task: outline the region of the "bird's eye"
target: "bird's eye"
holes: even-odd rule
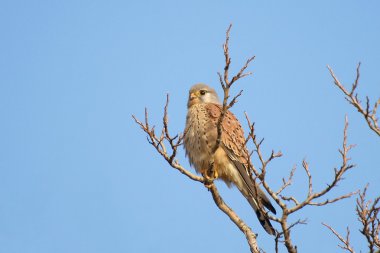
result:
[[[205,90],[201,90],[200,93],[201,95],[205,95],[206,93],[206,91]]]

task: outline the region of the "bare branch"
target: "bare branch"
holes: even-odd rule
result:
[[[256,235],[252,232],[251,228],[247,226],[243,220],[239,218],[233,210],[228,206],[227,206],[223,200],[220,196],[215,184],[211,184],[209,188],[212,194],[214,200],[219,209],[223,211],[245,235],[251,251],[252,253],[257,252],[259,252],[259,249],[257,245],[256,239]]]
[[[148,112],[145,108],[145,121],[144,123],[139,120],[133,115],[132,116],[134,120],[141,128],[147,135],[148,141],[167,162],[174,168],[192,180],[204,183],[204,178],[196,175],[190,172],[183,167],[174,159],[176,155],[177,149],[179,145],[183,138],[182,135],[178,135],[181,137],[175,138],[170,137],[167,127],[168,123],[167,119],[167,115],[165,116],[167,112],[167,108],[169,101],[169,96],[167,96],[167,100],[166,105],[164,111],[164,126],[162,132],[167,134],[160,136],[162,137],[157,137],[154,130],[154,126],[150,128],[148,121]],[[166,147],[164,143],[164,139],[168,141],[170,146],[172,150],[172,154],[168,155]],[[177,138],[177,142],[173,141]]]
[[[360,74],[360,61],[356,70],[356,78],[352,86],[350,91],[347,90],[338,79],[332,69],[328,65],[327,67],[331,75],[334,80],[334,84],[345,94],[345,99],[357,109],[360,114],[362,114],[371,130],[373,130],[380,137],[380,128],[378,122],[377,113],[377,109],[380,103],[380,97],[374,105],[371,111],[370,101],[367,95],[366,100],[366,104],[364,108],[359,99],[356,90],[358,86]]]
[[[299,205],[301,203],[293,196],[288,197],[286,196],[280,195],[281,199],[282,199],[286,201],[292,201],[295,205]]]
[[[223,49],[225,58],[225,62],[224,73],[223,78],[221,73],[218,74],[223,91],[224,96],[222,106],[222,111],[218,121],[217,128],[217,134],[218,132],[216,143],[214,147],[214,153],[220,145],[221,139],[222,130],[221,129],[221,125],[225,116],[226,112],[236,103],[238,97],[242,94],[242,90],[228,103],[230,89],[233,83],[240,79],[246,77],[251,73],[243,73],[249,65],[251,61],[255,58],[254,56],[248,59],[245,64],[235,76],[229,81],[229,69],[231,61],[229,50],[229,46],[230,32],[232,27],[231,23],[226,32],[226,37],[225,41],[223,45]]]
[[[295,172],[296,170],[296,166],[293,166],[292,170],[290,171],[288,179],[286,181],[283,177],[282,181],[283,179],[283,184],[280,188],[276,193],[276,195],[278,195],[285,189],[292,184],[292,180]]]
[[[358,190],[356,191],[350,192],[346,194],[340,196],[332,199],[326,199],[325,201],[319,202],[311,202],[307,205],[319,206],[323,206],[329,204],[331,204],[344,199],[352,197],[352,196],[357,194],[359,192]]]
[[[342,158],[342,163],[339,169],[334,169],[334,176],[329,184],[321,190],[316,193],[313,189],[313,184],[312,175],[309,168],[309,165],[306,160],[303,160],[302,165],[308,179],[308,188],[306,198],[301,201],[297,200],[295,196],[285,196],[280,193],[292,184],[292,179],[296,170],[295,166],[293,167],[287,180],[283,179],[283,183],[279,190],[273,191],[266,181],[265,176],[267,172],[267,167],[271,160],[282,155],[281,152],[276,153],[272,151],[269,157],[265,159],[261,150],[261,146],[264,140],[258,140],[254,132],[254,125],[245,114],[250,131],[245,141],[252,140],[255,147],[255,152],[261,164],[261,171],[259,171],[250,163],[252,170],[257,178],[266,191],[276,202],[282,208],[282,215],[280,219],[267,214],[268,218],[280,224],[282,232],[278,232],[284,237],[283,243],[289,252],[296,252],[297,248],[292,242],[289,229],[298,224],[297,222],[293,225],[288,225],[288,216],[308,205],[315,206],[321,206],[334,203],[343,199],[348,198],[357,193],[358,192],[351,192],[331,199],[327,199],[323,201],[314,201],[323,196],[324,196],[334,188],[342,180],[345,173],[354,166],[349,161],[348,153],[353,146],[347,144],[347,137],[348,121],[346,117],[343,133],[343,143],[342,148],[339,152]],[[280,243],[279,236],[275,240],[276,244]],[[260,204],[259,208],[263,208]]]
[[[308,164],[306,160],[303,160],[302,162],[302,166],[304,169],[307,175],[308,179],[308,192],[307,197],[309,198],[311,197],[313,192],[313,188],[312,177],[310,173]]]
[[[379,215],[380,211],[380,197],[375,198],[372,202],[371,200],[366,201],[366,196],[368,185],[364,188],[363,192],[359,193],[359,197],[357,199],[357,203],[356,210],[358,217],[359,221],[362,223],[363,227],[360,232],[366,237],[368,244],[369,249],[371,253],[375,252],[375,248],[380,249],[379,231],[380,231],[380,219]]]
[[[312,202],[313,200],[321,197],[325,195],[332,189],[337,186],[338,182],[343,181],[343,176],[347,171],[356,166],[347,162],[350,160],[348,153],[353,146],[347,144],[347,137],[348,121],[346,116],[345,118],[345,122],[343,140],[342,150],[338,150],[342,158],[342,164],[339,169],[334,169],[334,177],[331,183],[327,185],[328,186],[318,192],[313,192],[312,181],[312,177],[310,173],[308,168],[308,164],[304,161],[303,166],[308,176],[309,182],[309,188],[307,198],[301,203],[289,209],[289,213],[295,212],[301,208],[306,205],[314,205],[318,206],[336,202],[336,201],[347,198],[352,196],[355,192],[348,193],[339,197],[335,198],[332,200],[326,200],[322,202],[316,203]]]
[[[344,238],[336,231],[330,226],[328,224],[322,223],[322,224],[330,230],[343,244],[344,245],[338,245],[339,247],[352,253],[356,253],[350,244],[350,240],[349,242],[350,236],[350,231],[348,227],[347,226],[347,231],[346,238]]]
[[[281,234],[284,238],[283,242],[290,253],[297,253],[297,248],[292,242],[290,235],[290,231],[292,227],[301,223],[296,223],[293,225],[289,226],[287,222],[289,213],[287,205],[282,201],[284,197],[275,193],[269,186],[265,179],[267,166],[273,159],[282,156],[281,152],[276,153],[275,154],[273,150],[269,158],[265,159],[261,151],[261,146],[264,140],[258,141],[256,136],[254,132],[254,124],[251,123],[247,114],[245,114],[250,131],[248,135],[247,139],[251,139],[254,144],[255,148],[255,152],[257,155],[261,164],[261,173],[256,169],[250,161],[249,162],[251,169],[255,175],[260,181],[262,185],[267,192],[276,202],[282,209],[282,218],[277,218],[270,215],[265,211],[262,204],[258,200],[258,205],[262,212],[266,213],[266,216],[270,219],[280,224],[282,230]],[[276,237],[275,241],[276,243],[276,250],[278,250],[279,237]],[[297,204],[298,202],[292,196],[288,199],[291,200]]]

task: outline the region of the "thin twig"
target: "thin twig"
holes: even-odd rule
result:
[[[353,146],[347,144],[347,137],[348,121],[346,116],[343,134],[343,143],[342,148],[339,152],[342,158],[342,163],[339,169],[334,169],[334,176],[331,182],[324,188],[318,192],[314,191],[312,176],[307,161],[303,160],[302,165],[308,180],[308,187],[306,197],[305,199],[301,201],[296,199],[295,196],[285,196],[281,194],[283,190],[291,185],[296,168],[294,165],[287,180],[283,179],[283,183],[279,190],[275,192],[269,186],[265,179],[269,162],[275,158],[281,156],[281,152],[276,153],[272,151],[269,157],[265,159],[261,150],[261,146],[264,140],[259,140],[255,134],[254,123],[251,123],[246,113],[247,122],[250,131],[245,141],[252,140],[255,148],[255,152],[261,164],[261,169],[259,172],[250,162],[253,171],[255,175],[255,179],[259,179],[261,184],[267,192],[276,202],[282,208],[282,216],[277,218],[267,214],[267,217],[281,225],[281,234],[284,238],[283,242],[289,252],[297,253],[297,247],[292,243],[290,231],[297,223],[293,225],[288,225],[288,216],[308,205],[313,206],[321,206],[334,203],[343,199],[348,198],[357,193],[357,191],[348,193],[331,199],[327,199],[323,201],[315,201],[315,200],[324,196],[334,188],[343,179],[343,175],[350,169],[354,167],[349,161],[348,153]],[[277,249],[278,248],[279,238],[277,236],[275,240]],[[258,208],[263,208],[260,204]]]
[[[372,202],[371,200],[366,201],[366,196],[368,185],[367,185],[362,192],[359,193],[359,197],[357,199],[357,203],[356,210],[358,217],[359,221],[361,222],[363,226],[360,232],[366,237],[368,244],[369,252],[375,252],[375,248],[380,249],[379,230],[380,232],[380,219],[379,215],[380,211],[380,197],[375,198]]]
[[[154,126],[152,127],[149,126],[148,118],[148,112],[145,108],[145,121],[144,123],[139,120],[133,115],[132,116],[134,120],[141,128],[147,135],[148,141],[167,162],[174,168],[192,180],[204,183],[204,178],[196,175],[192,173],[187,170],[182,166],[174,158],[176,154],[177,149],[181,142],[183,137],[177,138],[177,142],[174,142],[174,138],[170,137],[167,127],[168,127],[167,116],[164,116],[164,125],[163,132],[167,134],[160,136],[162,137],[157,137],[154,130]],[[166,147],[163,141],[164,139],[168,140],[172,150],[172,154],[168,155]],[[169,101],[169,97],[168,95],[167,100],[165,107],[165,111],[164,115],[167,113],[167,108]]]
[[[336,76],[332,69],[328,65],[327,67],[331,75],[334,80],[334,84],[345,94],[345,99],[358,110],[358,111],[365,119],[370,129],[374,131],[380,137],[380,128],[378,123],[377,110],[380,103],[380,97],[373,106],[373,109],[371,110],[370,102],[368,96],[366,98],[366,102],[365,109],[358,97],[358,93],[356,91],[359,83],[360,71],[360,67],[361,63],[359,61],[356,71],[356,77],[354,82],[349,92],[345,87],[339,80]]]
[[[347,226],[347,231],[346,238],[344,238],[336,231],[330,226],[328,224],[324,223],[321,223],[330,230],[343,244],[344,245],[338,245],[339,247],[352,253],[356,253],[350,244],[350,240],[349,242],[350,236],[350,231],[348,227]]]

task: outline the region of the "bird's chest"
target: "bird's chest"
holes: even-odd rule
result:
[[[187,115],[184,144],[185,144],[186,153],[188,156],[191,164],[193,164],[195,168],[198,172],[202,172],[202,170],[207,169],[212,157],[212,150],[215,144],[216,140],[217,132],[215,122],[207,115],[207,111],[203,108],[199,106],[192,106],[189,110]]]

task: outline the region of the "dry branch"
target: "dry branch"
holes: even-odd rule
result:
[[[248,243],[250,247],[251,252],[259,252],[259,249],[256,240],[256,236],[252,231],[250,227],[248,227],[242,219],[227,205],[225,203],[219,194],[219,193],[214,183],[209,188],[212,194],[212,196],[215,202],[219,209],[225,213],[244,234]]]
[[[380,219],[379,215],[380,211],[380,197],[375,198],[373,201],[369,200],[369,201],[366,200],[366,196],[368,185],[364,188],[363,192],[359,193],[359,197],[357,199],[357,203],[356,210],[358,217],[359,221],[361,222],[363,226],[360,232],[366,237],[368,244],[369,249],[371,253],[375,251],[376,247],[379,251],[380,247],[379,233],[380,231]]]
[[[298,211],[306,206],[322,206],[334,203],[343,199],[348,198],[357,193],[358,192],[351,192],[336,197],[332,199],[326,199],[322,201],[316,201],[331,191],[340,182],[347,171],[354,167],[354,165],[349,163],[348,152],[352,149],[353,145],[347,145],[347,137],[348,121],[346,116],[343,134],[343,141],[342,148],[339,152],[342,158],[342,161],[339,169],[334,168],[334,175],[330,182],[326,187],[319,191],[315,192],[313,185],[312,175],[309,169],[309,165],[305,159],[302,163],[302,167],[308,179],[306,199],[302,200],[298,200],[293,196],[284,196],[282,193],[285,189],[291,186],[296,167],[293,167],[287,180],[283,179],[283,183],[279,189],[275,191],[270,187],[266,181],[266,176],[268,164],[274,159],[281,156],[281,152],[277,152],[272,151],[269,157],[265,158],[261,150],[261,146],[264,140],[258,140],[254,129],[254,125],[249,119],[248,115],[246,114],[247,121],[250,131],[246,140],[251,139],[254,145],[256,154],[261,164],[260,170],[256,169],[250,161],[251,168],[256,177],[267,192],[276,202],[282,208],[282,216],[279,218],[273,216],[268,213],[265,214],[272,220],[280,224],[281,228],[281,231],[277,231],[277,235],[275,240],[276,244],[276,249],[278,249],[278,243],[281,242],[285,244],[287,251],[293,253],[297,252],[297,247],[293,244],[290,233],[292,228],[296,225],[305,223],[306,222],[299,219],[294,223],[290,225],[288,220],[290,215]],[[262,204],[258,206],[263,210]]]
[[[345,238],[344,238],[335,230],[330,226],[328,224],[322,223],[322,224],[330,230],[343,244],[344,245],[338,245],[339,247],[352,253],[356,253],[350,244],[350,231],[348,227],[347,228],[347,233]]]
[[[370,101],[367,95],[366,98],[366,103],[367,104],[363,105],[358,97],[358,93],[356,91],[359,83],[360,71],[360,63],[359,63],[356,70],[356,77],[354,82],[351,87],[349,92],[342,83],[338,79],[332,69],[328,65],[327,67],[331,75],[334,80],[334,84],[345,94],[345,99],[358,110],[358,111],[365,119],[370,129],[374,131],[380,137],[380,128],[378,123],[377,110],[380,104],[380,98],[376,101],[371,110]]]
[[[180,165],[178,161],[175,159],[177,152],[178,147],[182,144],[184,136],[183,134],[178,134],[173,137],[169,134],[168,125],[168,120],[167,111],[169,103],[169,95],[167,95],[166,103],[164,108],[163,125],[160,136],[157,136],[155,132],[155,126],[150,127],[149,122],[149,118],[148,111],[145,107],[145,119],[144,123],[139,120],[133,115],[132,116],[134,120],[148,136],[147,135],[147,140],[157,151],[172,167],[176,169],[189,178],[195,181],[204,183],[204,178],[196,175],[190,172]],[[169,144],[171,152],[171,154],[168,153],[168,150],[165,144],[165,140]]]
[[[378,217],[380,210],[380,197],[375,198],[372,202],[371,200],[366,201],[366,196],[368,185],[367,185],[362,192],[359,192],[359,195],[356,201],[356,212],[358,219],[362,224],[362,228],[360,231],[366,239],[368,243],[368,248],[370,253],[379,252],[380,248],[379,231],[380,233],[380,218]],[[335,230],[330,226],[324,223],[321,223],[325,226],[344,244],[338,246],[352,253],[355,253],[349,241],[350,237],[350,231],[348,227],[346,237],[344,238]]]

